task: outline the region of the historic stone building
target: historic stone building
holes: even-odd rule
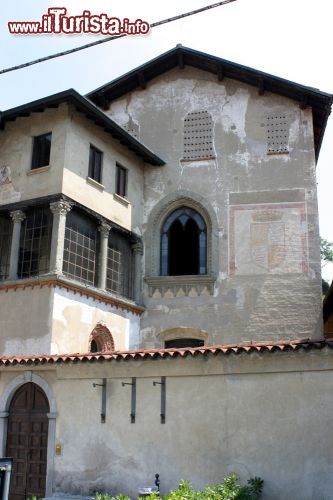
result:
[[[324,432],[333,412],[331,393],[333,360],[330,341],[323,338],[320,263],[315,167],[332,102],[329,94],[179,46],[83,97],[72,89],[1,113],[0,142],[0,443],[2,455],[15,457],[11,495],[15,499],[61,493],[87,495],[98,490],[136,494],[139,487],[151,483],[156,472],[160,473],[163,492],[185,477],[199,486],[220,480],[234,470],[244,478],[258,474],[265,480],[265,499],[331,498],[332,445]]]

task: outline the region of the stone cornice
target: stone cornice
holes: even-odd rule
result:
[[[50,288],[54,288],[58,287],[78,294],[106,304],[108,304],[122,310],[127,311],[139,316],[146,310],[132,301],[124,298],[119,298],[105,291],[73,281],[61,275],[51,274],[47,274],[39,277],[20,280],[9,281],[9,280],[0,283],[0,292],[7,292],[11,290],[15,291],[21,289],[21,290],[46,287]]]

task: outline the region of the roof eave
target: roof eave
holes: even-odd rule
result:
[[[101,105],[116,99],[140,86],[140,81],[148,82],[167,71],[178,66],[183,67],[187,65],[217,74],[218,79],[231,78],[259,88],[263,91],[275,93],[299,102],[300,106],[304,108],[308,106],[312,108],[313,112],[315,148],[315,155],[317,161],[333,99],[333,95],[322,91],[239,64],[183,46],[177,46],[110,82],[87,94],[87,98],[99,105]]]
[[[102,127],[106,132],[111,134],[113,138],[117,140],[138,156],[145,162],[154,166],[161,166],[165,165],[164,160],[159,157],[143,144],[131,135],[104,113],[94,104],[73,89],[70,89],[65,91],[1,112],[0,117],[1,128],[4,129],[6,121],[12,121],[19,117],[27,116],[34,112],[42,111],[50,107],[56,107],[64,102],[74,105],[78,111],[86,115],[87,118],[93,120],[97,125]]]

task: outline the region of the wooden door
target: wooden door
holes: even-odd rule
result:
[[[45,394],[40,387],[32,383],[27,383],[19,388],[12,399],[9,411],[7,437],[7,443],[6,456],[13,458],[13,467],[10,490],[10,500],[23,500],[34,495],[41,497],[45,497],[47,456],[48,422],[47,412],[49,411],[49,405]]]

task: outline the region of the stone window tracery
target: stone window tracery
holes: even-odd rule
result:
[[[186,190],[178,190],[171,193],[158,202],[151,211],[148,218],[145,251],[145,281],[148,286],[148,294],[154,298],[165,297],[209,295],[213,294],[219,263],[219,229],[216,214],[214,210],[204,197],[194,192]],[[163,236],[168,227],[164,226],[170,216],[178,210],[183,208],[190,209],[202,218],[206,231],[206,240],[202,237],[201,241],[206,251],[201,251],[201,256],[205,256],[206,260],[202,259],[201,264],[196,270],[196,274],[163,274],[166,264],[162,262],[165,250],[169,247]],[[203,229],[203,225],[197,228],[198,233]],[[200,250],[196,256],[199,258]],[[191,225],[193,230],[193,221]]]
[[[199,275],[206,274],[207,246],[207,232],[206,225],[202,217],[198,212],[191,208],[184,206],[177,209],[168,216],[164,222],[161,229],[161,275],[166,276],[189,275]]]

